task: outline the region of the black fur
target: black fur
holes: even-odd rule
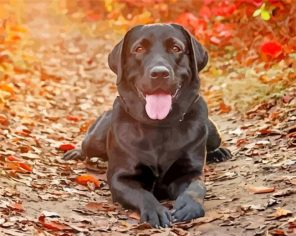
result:
[[[110,69],[117,74],[117,83],[119,95],[114,102],[113,109],[99,117],[89,130],[82,144],[82,150],[73,150],[65,154],[64,159],[75,159],[96,156],[104,157],[108,162],[107,178],[109,183],[113,199],[126,207],[138,210],[141,215],[141,220],[149,223],[154,226],[168,227],[173,221],[181,221],[190,220],[204,215],[203,200],[206,192],[203,180],[203,169],[208,152],[211,161],[219,161],[229,158],[230,154],[226,149],[220,147],[221,139],[215,126],[208,116],[207,106],[204,100],[199,94],[200,83],[198,73],[206,66],[208,59],[207,53],[198,41],[189,34],[183,27],[173,24],[154,24],[152,25],[138,26],[131,29],[120,43],[115,46],[108,59]],[[154,93],[158,88],[174,95],[172,108],[166,118],[159,120],[149,118],[145,110],[145,100],[142,93]],[[161,65],[166,68],[165,79],[151,80],[151,68]],[[158,202],[162,199],[169,199],[176,200],[172,213]]]

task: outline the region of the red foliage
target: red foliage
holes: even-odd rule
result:
[[[143,24],[157,22],[174,22],[182,25],[186,28],[208,48],[210,52],[216,56],[221,56],[225,55],[225,46],[228,52],[235,52],[236,58],[239,62],[249,65],[255,61],[262,59],[270,61],[271,63],[275,62],[279,59],[284,59],[287,54],[295,52],[296,48],[295,43],[296,5],[290,0],[223,0],[219,1],[213,0],[193,0],[189,1],[161,0],[145,0],[141,1],[123,0],[110,0],[111,7],[108,10],[101,7],[98,11],[102,12],[102,15],[108,16],[108,20],[121,21],[124,19],[124,24],[129,28],[137,24]],[[277,42],[273,45],[264,45],[266,41],[271,41],[277,38]],[[83,7],[94,12],[96,10],[91,8],[84,3]],[[91,0],[90,2],[95,2],[95,0]]]
[[[273,57],[271,58],[276,58],[280,56],[278,55],[281,55],[283,51],[281,44],[275,41],[269,41],[271,42],[267,42],[261,45],[261,50],[262,54],[264,54]]]
[[[241,0],[237,1],[240,3],[244,3],[251,4],[257,7],[259,7],[266,1],[262,0]],[[279,0],[268,0],[267,2],[271,4],[276,4],[283,1]]]

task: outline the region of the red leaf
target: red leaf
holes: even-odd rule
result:
[[[88,182],[90,182],[94,184],[96,188],[97,187],[101,186],[100,185],[100,183],[97,179],[97,178],[91,175],[80,175],[82,176],[78,176],[76,179],[76,182],[79,184],[87,186]]]
[[[277,58],[281,53],[282,55],[282,48],[281,44],[277,43],[279,42],[273,41],[269,41],[271,42],[267,42],[261,45],[261,50],[262,54],[271,56],[273,58]]]
[[[7,159],[7,160],[12,161],[19,161],[21,160],[17,158],[11,155],[12,156],[8,156]]]
[[[76,148],[76,146],[72,144],[62,144],[62,146],[61,144],[59,148],[61,151],[65,151],[63,152],[71,150]]]
[[[30,165],[23,163],[19,163],[19,166],[23,169],[27,170],[28,172],[32,172],[32,167]]]
[[[72,116],[70,115],[66,117],[68,121],[69,120],[72,121],[77,122],[81,120],[81,117],[77,116]]]
[[[73,229],[68,226],[64,224],[57,221],[51,221],[45,222],[45,217],[44,215],[40,215],[38,219],[39,221],[43,226],[44,227],[51,230],[56,231],[60,231],[69,230]]]

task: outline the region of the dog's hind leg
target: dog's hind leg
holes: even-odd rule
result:
[[[65,153],[63,157],[64,160],[85,160],[88,156],[88,158],[95,157],[99,157],[103,159],[107,160],[106,144],[107,136],[111,124],[111,120],[112,110],[110,110],[106,112],[96,120],[94,124],[92,124],[87,133],[82,143],[81,148],[71,150]]]
[[[230,158],[231,157],[231,153],[227,148],[221,147],[220,148],[221,142],[221,137],[217,128],[213,122],[209,119],[207,124],[208,128],[208,133],[207,146],[207,163],[217,162],[221,162],[226,160]]]

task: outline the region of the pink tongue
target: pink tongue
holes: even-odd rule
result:
[[[150,118],[155,120],[156,119],[161,120],[165,118],[167,118],[166,117],[170,111],[172,103],[172,97],[170,94],[166,94],[162,93],[160,94],[156,94],[146,95],[146,107],[145,105],[146,112],[149,117]]]

